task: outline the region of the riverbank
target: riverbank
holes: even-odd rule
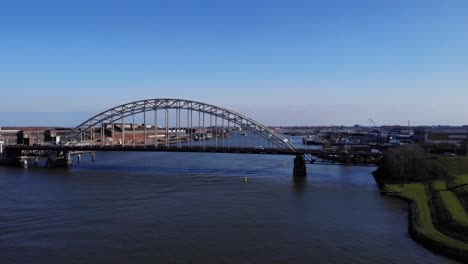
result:
[[[383,192],[390,196],[399,198],[409,202],[409,234],[413,239],[427,248],[435,252],[463,262],[468,263],[468,162],[468,158],[451,158],[440,158],[437,161],[446,172],[444,176],[438,179],[421,182],[406,183],[404,184],[387,181],[381,173],[374,173],[375,178]]]

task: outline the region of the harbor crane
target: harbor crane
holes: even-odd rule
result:
[[[377,128],[378,127],[376,123],[373,119],[369,118],[369,122],[375,127],[373,128]]]

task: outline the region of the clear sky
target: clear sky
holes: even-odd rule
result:
[[[468,124],[468,1],[444,0],[417,0],[319,1],[270,0],[142,1],[133,0],[85,1],[14,0],[0,2],[0,125],[74,125],[96,113],[117,105],[139,99],[168,97],[190,99],[223,106],[236,110],[268,125],[369,125],[369,117],[379,124],[406,124],[408,119],[413,124]]]

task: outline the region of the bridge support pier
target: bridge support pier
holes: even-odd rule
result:
[[[307,171],[305,159],[303,155],[296,155],[295,159],[294,160],[293,176],[296,177],[303,177],[307,176]]]

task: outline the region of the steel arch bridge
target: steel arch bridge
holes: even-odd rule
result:
[[[289,155],[295,156],[293,172],[294,176],[307,176],[305,161],[315,163],[323,161],[333,163],[371,165],[377,163],[381,159],[382,155],[356,153],[340,153],[318,150],[296,149],[292,143],[286,138],[272,129],[254,120],[234,111],[221,107],[196,101],[164,98],[140,100],[113,107],[94,116],[74,128],[69,135],[62,137],[59,144],[0,146],[0,164],[11,165],[23,164],[26,168],[28,160],[33,159],[37,167],[38,158],[46,159],[46,166],[59,167],[72,165],[71,155],[76,155],[79,163],[81,154],[90,153],[94,162],[94,152],[111,151],[151,151],[174,152],[198,152]]]
[[[111,108],[96,115],[85,121],[73,129],[71,135],[63,140],[62,144],[73,145],[96,144],[97,140],[101,145],[117,145],[126,146],[131,145],[135,146],[140,145],[146,146],[150,145],[167,147],[175,145],[181,148],[200,146],[206,147],[208,140],[210,147],[228,147],[261,148],[265,147],[291,151],[295,151],[295,148],[288,139],[266,126],[237,112],[218,106],[190,100],[165,98],[161,99],[149,99],[136,101],[124,104]],[[135,118],[143,122],[141,126],[136,125]],[[143,134],[143,140],[138,141],[137,134]],[[233,133],[234,139],[226,140]],[[116,135],[119,139],[116,144]]]

